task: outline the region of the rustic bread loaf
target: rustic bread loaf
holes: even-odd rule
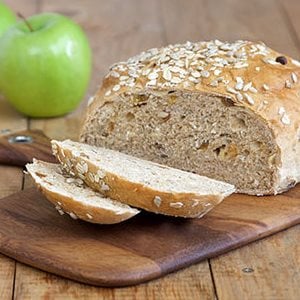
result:
[[[123,62],[113,65],[96,95],[90,100],[85,121],[82,128],[80,140],[89,144],[117,150],[142,158],[228,182],[236,186],[238,192],[261,195],[281,193],[300,181],[300,90],[299,86],[300,62],[270,49],[262,43],[239,41],[232,43],[216,41],[180,44],[157,49],[151,49]]]
[[[48,163],[36,160],[34,160],[32,164],[27,164],[26,167],[29,173],[39,188],[49,201],[53,203],[60,214],[64,214],[64,211],[73,218],[77,219],[78,218],[92,223],[109,224],[119,223],[134,216],[140,212],[140,211],[122,203],[104,197],[100,194],[87,187],[81,179],[71,177],[63,172],[61,165]]]
[[[153,212],[174,216],[187,217],[201,217],[209,211],[226,197],[235,191],[234,186],[229,184],[204,177],[196,174],[190,173],[136,158],[119,152],[103,148],[99,148],[67,140],[62,142],[52,141],[52,148],[54,154],[62,164],[65,170],[72,175],[77,176],[83,180],[87,185],[108,197],[133,206]]]

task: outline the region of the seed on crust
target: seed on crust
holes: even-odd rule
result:
[[[153,201],[156,206],[159,207],[160,207],[161,203],[162,202],[161,197],[157,196],[155,196]]]

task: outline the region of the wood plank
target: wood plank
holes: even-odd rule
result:
[[[300,48],[300,34],[299,30],[300,26],[300,21],[299,17],[300,13],[300,8],[299,1],[297,0],[280,0],[280,5],[282,13],[282,14],[286,20],[286,23],[288,28],[294,39],[294,40],[298,47],[299,50]],[[295,58],[300,59],[300,51],[298,51]]]
[[[211,260],[211,264],[217,289],[218,299],[236,299],[240,294],[240,299],[295,299],[299,299],[300,261],[300,225],[277,234],[267,239],[252,244],[217,258]],[[250,268],[248,273],[246,268]]]
[[[27,129],[27,119],[15,111],[0,94],[0,137],[3,133],[7,133],[7,128],[12,132]],[[12,299],[13,294],[13,290],[15,270],[15,261],[0,254],[0,300]],[[19,190],[22,188],[23,175],[21,169],[14,167],[10,167],[0,166],[0,198],[1,198]],[[29,0],[25,2],[21,0],[6,0],[5,3],[17,12],[21,12],[23,15],[28,16],[32,14],[36,11],[36,0]]]
[[[49,297],[51,299],[96,299],[103,300],[130,299],[164,299],[168,300],[181,299],[197,299],[210,300],[214,298],[212,285],[209,284],[211,280],[207,263],[201,263],[190,268],[168,275],[161,279],[133,287],[128,287],[119,289],[99,288],[78,283],[61,278],[54,275],[31,268],[22,264],[18,264],[18,270],[16,278],[18,282],[15,291],[15,300],[22,299],[45,299]]]
[[[276,18],[276,34],[273,32],[271,32],[271,29],[262,30],[260,29],[267,26],[267,28],[272,27],[274,26],[269,26],[270,23],[259,22],[260,26],[255,26],[256,29],[254,29],[259,31],[254,33],[259,34],[261,34],[261,37],[263,34],[263,32],[268,32],[266,31],[270,30],[269,34],[267,34],[267,38],[272,40],[274,39],[275,41],[275,35],[280,41],[280,37],[283,37],[282,33],[279,33],[278,35],[277,31],[279,26],[279,31],[281,32],[281,26],[283,23],[281,22],[282,18],[281,17],[279,18],[280,19]],[[287,44],[283,41],[281,39],[280,44],[283,50],[281,50],[281,48],[277,47],[277,49],[287,53],[289,53],[293,55],[296,55],[296,49],[293,45],[293,43],[291,39],[289,38],[287,39],[291,41]],[[230,29],[228,35],[231,34],[237,34],[234,32],[238,32],[240,35],[240,29],[237,30],[234,26],[232,27],[225,27],[221,21],[219,27],[218,31],[221,32],[223,30],[223,31],[227,30],[228,28]],[[294,50],[288,50],[291,52],[289,52],[283,48],[287,47],[283,45],[287,45],[291,42],[291,46],[288,46],[291,49],[291,47],[295,49]],[[207,7],[206,9],[204,5],[204,10],[202,6],[202,14],[205,15],[206,15],[207,11]],[[247,10],[242,10],[244,14],[243,17],[245,17],[245,15],[247,19]],[[271,45],[271,46],[276,47],[276,45],[274,41],[274,45],[269,42],[267,43]],[[181,34],[185,41],[185,34],[179,33],[178,36]],[[227,14],[232,17],[231,18],[235,19],[235,15]],[[190,19],[186,18],[187,22],[189,22],[190,24],[194,24],[191,22],[190,23]],[[214,32],[211,32],[211,35],[207,38],[211,38]],[[270,9],[273,10],[274,8],[274,4],[273,6],[271,5],[272,8]],[[191,25],[190,26],[189,32],[192,30]],[[176,37],[174,33],[173,32],[174,40]],[[189,16],[187,15],[189,14],[185,13],[185,17]],[[261,5],[257,8],[263,8]],[[210,16],[213,14],[213,10],[210,14]],[[278,16],[278,13],[275,13],[275,16]],[[257,7],[255,4],[254,3],[253,7]],[[264,17],[265,16],[260,16],[260,19]],[[219,10],[222,12],[223,10],[219,8]],[[253,16],[253,20],[255,20],[255,16]],[[269,11],[269,7],[264,7],[268,9]],[[224,30],[221,28],[223,26],[224,28]],[[173,3],[173,7],[177,5],[174,5]],[[285,249],[288,251],[289,251],[289,249]],[[218,2],[218,7],[219,7],[219,3]],[[265,14],[265,11],[262,12]],[[178,26],[175,28],[178,29]],[[277,26],[277,24],[280,24],[278,25],[278,28]],[[199,39],[198,37],[195,39]],[[188,39],[192,39],[194,38],[190,38]],[[275,22],[274,20],[273,24]],[[273,31],[274,29],[274,28],[272,29]],[[192,33],[191,36],[193,36]],[[223,35],[226,36],[226,34]],[[264,40],[266,40],[265,37]],[[187,7],[186,5],[185,8]],[[183,9],[182,12],[184,11]],[[181,19],[176,19],[179,20]],[[278,21],[279,19],[279,23],[278,22]],[[278,37],[279,35],[279,39]]]
[[[13,291],[13,286],[15,267],[15,261],[6,257],[6,256],[0,254],[0,299],[3,300],[8,300],[12,299]]]
[[[38,7],[38,2],[41,0],[26,0],[26,2],[21,0],[5,0],[2,2],[5,2],[14,12],[19,13],[20,13],[26,17],[28,17],[36,13],[37,13]]]
[[[43,11],[54,11],[63,13],[73,18],[83,26],[89,38],[94,55],[94,60],[92,78],[89,90],[86,99],[95,92],[97,86],[110,65],[117,61],[125,59],[145,49],[166,44],[159,12],[159,1],[145,1],[131,0],[126,2],[121,0],[107,1],[72,1],[72,7],[67,7],[58,0],[44,2],[42,7]],[[194,295],[202,299],[214,299],[214,292],[207,261],[185,270],[168,276],[162,279],[135,287],[116,289],[108,289],[96,288],[72,282],[31,268],[24,265],[18,264],[17,268],[16,289],[16,299],[50,297],[64,299],[129,299],[133,297],[137,299],[184,299],[187,294],[191,299]],[[77,139],[78,125],[82,115],[82,111],[85,105],[85,100],[79,109],[65,118],[46,120],[32,120],[30,127],[44,130],[50,137],[59,139],[68,138]],[[31,186],[30,180],[25,180],[25,186]]]
[[[213,1],[197,0],[191,1],[181,10],[175,9],[183,5],[184,0],[176,0],[177,5],[173,7],[174,1],[162,1],[163,18],[166,28],[166,36],[169,43],[187,40],[219,39],[224,40],[246,39],[255,40],[262,40],[268,45],[282,52],[299,58],[299,32],[295,39],[295,32],[299,27],[299,1],[295,0],[281,1],[293,21],[294,33],[281,7],[276,0],[264,0],[241,1],[235,0]],[[298,227],[273,237],[237,250],[221,257],[211,260],[213,276],[215,281],[218,299],[298,299],[299,288],[296,280],[299,279],[299,268],[294,266],[299,266],[299,249],[295,250],[299,236],[299,225]],[[241,269],[248,266],[255,266],[254,273],[243,273]],[[176,33],[172,28],[177,27]]]
[[[26,118],[20,116],[0,95],[0,136],[5,133],[7,133],[7,129],[12,132],[26,128],[27,124]],[[4,166],[0,165],[0,198],[4,197],[13,193],[22,189],[22,180],[23,176],[21,168]],[[15,261],[5,256],[0,255],[0,299],[12,299],[15,267]]]
[[[204,259],[219,255],[263,237],[300,223],[300,185],[282,195],[261,197],[241,195],[232,195],[215,208],[211,213],[201,219],[185,220],[165,217],[144,212],[128,221],[123,223],[109,226],[101,226],[72,220],[68,215],[60,216],[49,202],[34,188],[5,198],[0,201],[0,252],[8,255],[22,262],[49,272],[82,282],[102,286],[116,287],[137,284],[153,279],[161,277],[170,272],[191,265]],[[30,243],[26,242],[30,237]]]
[[[276,0],[253,0],[249,1],[231,0],[225,0],[221,1],[213,0],[190,0],[186,6],[186,0],[167,0],[161,2],[163,18],[166,29],[166,35],[168,43],[181,42],[188,40],[194,41],[215,39],[226,40],[246,39],[249,40],[262,40],[269,46],[280,52],[295,56],[299,56],[299,52],[291,32],[288,30],[283,16]]]

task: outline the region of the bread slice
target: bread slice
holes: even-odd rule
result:
[[[122,203],[104,197],[100,194],[86,186],[82,180],[78,178],[74,178],[63,173],[62,166],[58,164],[47,163],[42,161],[34,160],[33,163],[25,165],[27,169],[38,187],[50,202],[54,204],[56,209],[62,214],[65,212],[75,219],[78,218],[92,223],[109,224],[119,223],[132,217],[139,213],[140,211]]]
[[[87,185],[108,197],[133,206],[153,212],[174,216],[187,217],[201,217],[219,203],[227,196],[236,191],[233,185],[203,177],[201,176],[136,158],[119,152],[103,148],[99,148],[76,142],[67,140],[62,142],[56,141],[52,141],[52,145],[53,153],[63,165],[66,171],[82,179]]]
[[[233,184],[238,192],[257,195],[280,193],[290,188],[300,181],[300,62],[273,50],[260,42],[237,41],[233,42],[214,41],[179,44],[156,49],[150,49],[124,61],[113,65],[105,77],[97,92],[90,100],[80,136],[80,141],[88,144],[111,149],[131,155]]]

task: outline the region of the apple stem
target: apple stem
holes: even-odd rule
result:
[[[29,29],[31,33],[32,32],[34,31],[31,25],[28,21],[24,16],[24,15],[19,12],[17,14],[19,18],[21,18]]]

